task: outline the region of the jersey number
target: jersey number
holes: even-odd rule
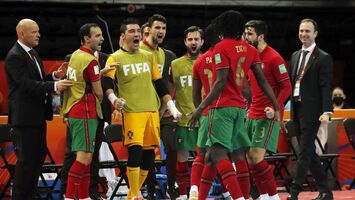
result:
[[[238,86],[242,85],[245,75],[244,71],[241,65],[245,62],[245,57],[240,57],[238,61],[236,73],[236,82]]]

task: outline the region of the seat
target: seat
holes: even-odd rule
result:
[[[9,174],[4,186],[1,191],[0,195],[0,199],[4,199],[7,189],[9,189],[13,180],[15,168],[16,158],[13,151],[14,147],[11,143],[11,145],[6,147],[6,143],[10,143],[12,142],[10,132],[10,126],[6,124],[1,124],[0,127],[0,149],[1,165],[1,169],[7,171],[8,175]],[[10,161],[11,155],[10,156],[11,151],[13,153],[13,157],[12,161]]]
[[[60,170],[62,166],[61,164],[56,164],[51,154],[47,147],[47,158],[42,167],[41,173],[39,178],[41,182],[38,187],[38,197],[42,199],[53,199],[52,194],[54,192],[59,192],[59,190],[55,190],[55,186],[57,185],[60,175]],[[6,124],[0,126],[0,143],[3,147],[5,142],[12,144],[6,148],[6,154],[0,146],[0,155],[3,162],[2,169],[6,169],[10,175],[1,193],[0,200],[5,194],[7,189],[11,186],[11,182],[13,181],[15,169],[16,162],[13,158],[11,163],[8,158],[10,157],[5,155],[10,152],[13,152],[15,158],[15,148],[12,143],[11,130],[10,126]],[[47,173],[51,173],[51,176],[56,176],[51,183],[45,178]],[[46,195],[43,198],[43,192]]]
[[[40,176],[40,181],[38,187],[39,192],[38,195],[39,197],[47,199],[53,199],[52,193],[60,193],[60,189],[59,188],[57,189],[56,187],[60,178],[61,174],[61,172],[62,164],[56,164],[52,155],[48,148],[47,147],[47,152],[46,159],[43,165],[42,164],[42,168]],[[41,194],[45,193],[44,198]],[[51,181],[47,178],[45,177],[47,177],[51,178]],[[55,177],[53,178],[50,177]]]
[[[347,118],[349,119],[344,119],[343,123],[349,142],[352,146],[355,151],[355,118]],[[355,177],[354,177],[350,185],[349,190],[351,190],[351,188],[355,186]],[[355,156],[352,156],[352,159],[355,159]]]
[[[105,135],[103,141],[107,143],[111,153],[112,153],[114,160],[110,161],[101,161],[100,164],[100,168],[118,168],[119,172],[118,177],[120,177],[118,181],[118,183],[114,189],[111,197],[110,200],[114,199],[114,197],[121,196],[125,196],[128,194],[117,194],[118,189],[122,186],[129,186],[128,183],[128,178],[126,174],[127,166],[127,160],[121,160],[117,155],[114,149],[112,144],[118,142],[122,142],[123,140],[122,125],[116,124],[111,124],[113,125],[108,125],[104,130]]]
[[[323,146],[321,144],[320,140],[316,135],[316,141],[321,149],[322,154],[320,155],[319,156],[321,162],[327,174],[329,171],[331,175],[335,182],[336,186],[341,191],[341,187],[336,175],[334,168],[332,166],[333,161],[339,157],[339,154],[333,153],[327,153]],[[298,138],[300,134],[300,128],[298,123],[291,121],[290,121],[286,123],[287,135],[290,146],[293,152],[296,159],[298,158],[297,147],[296,149],[295,145],[298,145]],[[312,191],[311,183],[307,180],[306,180],[311,189]]]

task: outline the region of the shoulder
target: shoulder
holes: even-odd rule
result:
[[[164,52],[166,55],[175,57],[176,59],[176,54],[170,50],[163,48],[161,48]]]
[[[176,65],[180,64],[180,63],[185,61],[187,59],[185,57],[187,56],[182,56],[178,58],[177,58],[172,61],[171,65]]]
[[[315,50],[319,55],[330,56],[330,54],[317,46],[316,45]]]

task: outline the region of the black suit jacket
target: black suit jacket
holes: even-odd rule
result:
[[[45,124],[46,120],[50,120],[53,118],[53,114],[51,102],[51,96],[50,94],[54,92],[54,82],[51,74],[46,76],[42,62],[37,52],[35,52],[35,56],[40,66],[43,77],[43,81],[41,78],[37,66],[26,51],[16,42],[7,55],[5,61],[5,67],[7,78],[9,95],[8,93],[9,110],[9,114],[8,118],[9,122],[12,126],[41,126]]]
[[[313,52],[310,57],[305,69],[304,75],[301,81],[300,86],[300,93],[302,104],[302,110],[300,111],[303,115],[302,119],[305,120],[304,123],[314,122],[318,121],[320,116],[325,112],[332,112],[331,89],[332,76],[333,64],[332,57],[326,52],[316,46]],[[293,53],[291,58],[289,70],[290,78],[292,85],[292,92],[295,85],[295,81],[297,73],[297,69],[300,56],[302,50],[300,50]],[[295,102],[291,101],[291,119],[295,119],[294,107],[294,103]]]

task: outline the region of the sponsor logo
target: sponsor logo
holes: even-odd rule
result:
[[[143,63],[127,64],[122,66],[123,68],[123,70],[124,76],[128,76],[129,72],[131,74],[139,74],[147,72],[150,72],[150,69],[148,63],[145,62]]]
[[[282,64],[278,66],[280,73],[281,74],[283,74],[287,72],[286,68],[284,64]]]
[[[217,54],[215,54],[214,58],[215,56],[215,64],[217,64],[221,63],[221,57],[219,53]]]

